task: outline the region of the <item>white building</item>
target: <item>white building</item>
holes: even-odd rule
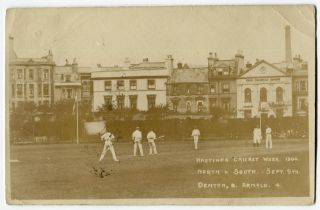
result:
[[[292,116],[292,78],[285,72],[271,64],[263,60],[258,62],[242,74],[241,74],[237,80],[237,118],[247,118],[260,117],[260,114],[266,117],[287,117]]]
[[[112,105],[112,108],[130,108],[142,111],[146,111],[154,107],[166,105],[166,83],[173,67],[173,59],[169,55],[165,62],[149,62],[148,59],[144,59],[142,63],[129,65],[129,67],[99,67],[97,71],[91,73],[91,77],[93,81],[93,111],[96,111],[104,105]]]

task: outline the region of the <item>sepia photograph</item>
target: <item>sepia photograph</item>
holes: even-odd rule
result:
[[[315,5],[267,5],[225,6],[141,6],[119,7],[81,7],[8,8],[6,12],[5,40],[6,136],[6,198],[8,204],[86,204],[153,205],[157,204],[226,205],[310,205],[315,202],[315,134],[316,16]]]

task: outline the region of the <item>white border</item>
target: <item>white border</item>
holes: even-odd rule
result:
[[[0,96],[1,116],[0,120],[2,137],[0,146],[1,158],[1,162],[0,164],[2,168],[0,175],[1,182],[0,183],[0,209],[18,209],[22,208],[27,209],[43,209],[44,207],[47,209],[81,209],[85,208],[104,209],[108,208],[117,209],[127,209],[129,206],[80,206],[76,205],[70,206],[65,205],[61,206],[35,206],[29,205],[25,206],[7,205],[5,199],[5,55],[5,13],[7,8],[14,7],[86,7],[109,6],[132,6],[169,5],[208,5],[217,4],[230,5],[235,4],[239,5],[258,4],[315,4],[319,9],[320,1],[294,0],[283,0],[280,2],[279,0],[261,1],[245,0],[247,1],[235,0],[231,1],[231,0],[179,0],[132,0],[108,0],[108,2],[101,0],[48,0],[44,1],[34,0],[4,0],[0,2],[0,51],[0,67],[1,71],[0,90]],[[163,209],[182,209],[186,210],[193,209],[240,209],[244,208],[249,210],[258,208],[254,206],[199,206],[153,206],[154,210]],[[317,204],[312,206],[287,206],[277,207],[259,206],[258,209],[269,209],[273,208],[282,209],[320,209],[319,201]],[[130,206],[130,209],[139,210],[149,208],[149,206]],[[320,191],[319,179],[318,179],[317,186],[316,195],[319,195]],[[319,178],[319,167],[317,167],[317,173]],[[319,33],[319,26],[317,29],[317,33]]]

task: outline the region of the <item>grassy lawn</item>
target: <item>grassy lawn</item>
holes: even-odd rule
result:
[[[104,160],[99,164],[98,161],[103,144],[83,144],[15,145],[11,145],[11,177],[12,199],[95,199],[118,198],[163,198],[248,197],[307,196],[309,191],[308,156],[308,140],[274,140],[274,149],[268,150],[263,147],[252,147],[251,142],[242,140],[234,141],[204,141],[200,142],[198,151],[193,151],[193,141],[157,141],[158,156],[148,156],[148,145],[144,143],[145,157],[133,157],[133,144],[124,142],[116,143],[115,149],[120,162],[112,161],[111,154],[107,153]],[[228,158],[230,162],[224,163],[196,163],[197,158],[207,159]],[[200,183],[225,184],[229,189],[198,188]],[[258,157],[260,161],[243,163],[233,161],[233,157]],[[246,169],[255,170],[255,174],[239,175],[233,175],[235,169],[241,170]],[[244,188],[242,183],[256,183],[265,184],[266,188]],[[285,174],[266,175],[266,168],[285,170]],[[205,170],[220,171],[220,174],[212,175],[199,174],[199,170]],[[278,158],[280,162],[268,162],[262,161],[262,157],[271,157]],[[106,174],[102,177],[94,173],[93,168],[106,170]],[[292,175],[287,174],[287,169],[297,170],[300,174]],[[288,156],[295,157],[297,161],[287,162],[283,159]],[[231,183],[237,186],[231,189]]]

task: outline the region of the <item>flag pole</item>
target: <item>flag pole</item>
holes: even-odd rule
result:
[[[78,98],[76,95],[76,133],[77,131],[76,136],[77,140],[77,144],[79,144],[79,126],[78,122],[79,118],[78,111]]]

